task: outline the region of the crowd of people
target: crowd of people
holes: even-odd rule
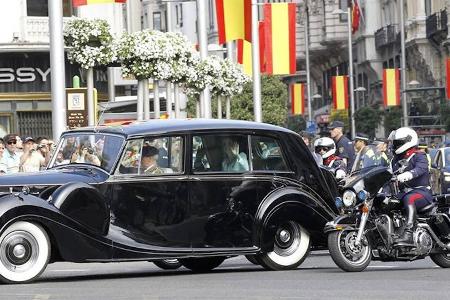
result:
[[[22,139],[19,135],[11,133],[6,135],[2,140],[0,137],[0,174],[8,174],[22,172],[36,172],[45,168],[50,159],[55,147],[55,145],[52,140],[45,137],[34,138],[29,136]]]

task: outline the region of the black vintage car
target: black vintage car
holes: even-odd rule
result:
[[[334,200],[338,193],[332,174],[319,168],[299,135],[286,129],[266,124],[240,121],[210,120],[156,120],[123,126],[84,128],[64,133],[46,171],[0,176],[0,279],[8,283],[28,282],[39,276],[50,262],[64,261],[79,262],[156,261],[167,259],[177,259],[186,267],[194,271],[207,271],[219,266],[228,256],[249,255],[268,270],[293,269],[303,262],[310,250],[326,246],[326,238],[323,232],[325,223],[333,219],[337,213]]]

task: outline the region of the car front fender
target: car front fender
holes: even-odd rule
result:
[[[264,251],[273,251],[275,233],[279,224],[291,220],[297,222],[310,233],[313,244],[322,245],[326,245],[325,236],[323,232],[324,225],[336,216],[331,214],[323,202],[300,188],[294,187],[284,187],[273,191],[267,195],[258,208],[255,217],[253,236],[252,236],[254,244],[259,247]]]

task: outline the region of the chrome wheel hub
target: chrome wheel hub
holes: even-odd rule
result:
[[[281,230],[279,234],[279,236],[280,240],[284,243],[286,243],[290,240],[290,236],[291,236],[289,232],[290,231],[285,230]]]
[[[34,237],[30,233],[23,231],[13,231],[4,237],[0,245],[0,261],[4,267],[11,271],[18,272],[22,272],[26,271],[32,267],[37,262],[39,248],[38,243]]]

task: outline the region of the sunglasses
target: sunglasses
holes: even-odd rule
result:
[[[322,151],[325,151],[326,152],[330,150],[330,148],[328,147],[319,146],[315,148],[316,153],[318,153]]]
[[[7,144],[12,145],[10,144],[15,144],[18,142],[14,141],[8,141]]]

